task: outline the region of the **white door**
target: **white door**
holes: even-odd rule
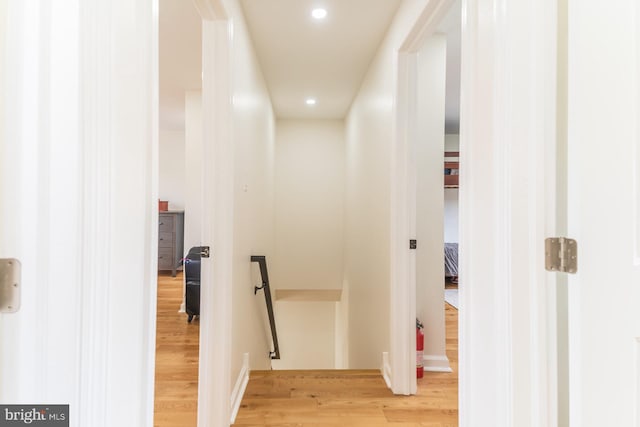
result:
[[[11,309],[0,314],[0,400],[3,404],[74,403],[78,400],[75,387],[79,380],[80,353],[76,350],[80,313],[80,295],[75,289],[78,272],[77,258],[80,241],[78,202],[81,186],[72,184],[78,180],[79,168],[72,160],[77,159],[78,139],[67,132],[74,124],[72,116],[77,107],[77,97],[70,96],[69,79],[77,78],[77,72],[67,69],[68,76],[59,80],[57,87],[51,87],[44,81],[53,69],[52,62],[44,61],[41,42],[48,34],[47,30],[39,27],[48,14],[34,2],[15,2],[2,2],[0,9],[0,38],[3,42],[0,48],[0,97],[0,259],[17,258],[22,264],[21,280],[14,289],[12,283],[5,284],[16,293],[16,302],[0,301],[0,305]],[[64,92],[68,94],[55,112],[46,103]]]
[[[153,411],[155,303],[157,224],[157,135],[157,104],[156,16],[153,1],[116,0],[109,2],[74,0],[47,2],[36,0],[0,0],[0,258],[18,258],[22,264],[21,305],[16,313],[0,313],[0,403],[28,405],[69,404],[70,426],[152,426]]]
[[[636,0],[619,0],[608,2],[589,0],[569,1],[568,22],[568,235],[578,241],[579,262],[577,274],[569,276],[569,366],[570,426],[640,426],[638,386],[640,382],[640,112],[640,3]]]

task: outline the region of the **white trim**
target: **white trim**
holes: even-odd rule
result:
[[[203,162],[209,166],[203,169],[203,179],[202,230],[201,244],[215,248],[213,257],[203,261],[201,280],[203,284],[201,298],[198,403],[197,427],[212,427],[227,426],[231,417],[230,395],[231,337],[231,328],[233,229],[233,150],[231,139],[232,130],[231,77],[231,32],[223,0],[195,0],[194,3],[202,19],[202,73],[203,77],[202,98],[202,144]]]
[[[416,87],[417,83],[417,50],[435,30],[435,26],[453,4],[453,0],[435,0],[427,3],[414,25],[409,31],[397,55],[396,95],[394,107],[394,140],[391,146],[391,183],[390,270],[391,289],[390,302],[390,340],[394,355],[391,359],[393,375],[391,389],[396,394],[415,394],[417,389],[415,370],[415,354],[416,284],[415,251],[409,251],[408,240],[416,236],[416,174],[414,158],[417,109]]]
[[[111,56],[104,53],[110,51],[110,14],[104,10],[108,6],[87,2],[80,5],[81,28],[80,53],[85,58],[81,63],[81,81],[84,89],[81,93],[82,112],[81,133],[84,141],[82,149],[82,199],[83,212],[80,227],[83,231],[81,249],[93,248],[90,254],[84,254],[81,264],[81,282],[87,284],[80,289],[81,312],[81,346],[80,367],[91,367],[92,375],[81,377],[78,421],[79,425],[92,424],[94,415],[103,424],[107,418],[108,392],[107,388],[109,352],[108,341],[102,338],[109,335],[107,318],[109,309],[111,239],[110,235],[111,213],[109,197],[111,193],[111,125],[110,121],[111,83],[109,74],[98,73],[98,70],[112,70]],[[104,242],[92,248],[92,240]]]
[[[387,352],[383,352],[382,355],[382,363],[381,372],[384,380],[386,384],[390,389],[392,385],[392,375],[391,366],[389,362],[389,353]]]
[[[454,4],[456,0],[439,0],[428,2],[422,11],[415,24],[406,37],[400,49],[400,52],[407,53],[417,53],[429,36],[435,32],[442,19],[444,18]]]
[[[635,379],[634,384],[634,394],[633,398],[634,406],[634,417],[633,426],[640,427],[640,337],[635,337],[633,340],[633,356],[634,362],[633,371],[633,375]]]
[[[238,412],[249,381],[249,375],[250,371],[249,366],[249,353],[243,353],[243,359],[242,366],[238,376],[233,390],[231,394],[231,403],[230,414],[231,412],[230,424],[234,424]]]
[[[633,169],[634,219],[633,223],[634,229],[634,266],[640,266],[640,197],[638,193],[640,189],[640,121],[636,120],[633,139],[635,143],[633,147],[633,154],[634,158],[633,165]],[[634,24],[636,31],[635,37],[636,43],[634,54],[635,59],[634,64],[634,75],[640,74],[640,6],[634,2]],[[640,85],[635,79],[633,90],[635,97],[634,107],[635,111],[634,117],[638,117],[640,113]]]
[[[450,365],[449,360],[446,356],[438,355],[423,355],[423,363],[424,371],[437,372],[452,372]]]
[[[463,4],[461,128],[460,239],[460,276],[466,278],[460,284],[460,425],[490,425],[498,427],[514,425],[555,425],[552,361],[548,366],[545,356],[555,338],[547,288],[552,282],[541,268],[542,242],[550,227],[551,208],[544,204],[555,192],[555,176],[545,178],[545,167],[555,160],[555,0],[514,4],[504,0],[464,0]],[[394,392],[407,391],[411,380],[405,359],[411,348],[407,315],[416,307],[406,297],[416,285],[410,279],[411,262],[405,243],[414,221],[407,211],[410,207],[411,170],[406,158],[410,153],[413,81],[410,55],[429,36],[448,1],[428,3],[398,55],[396,122],[392,160],[391,272],[392,276],[391,336]]]
[[[40,393],[44,394],[56,388],[65,393],[71,388],[68,383],[58,385],[52,384],[46,366],[54,356],[46,333],[52,307],[48,303],[57,296],[73,296],[73,290],[64,289],[53,279],[50,255],[51,235],[54,230],[48,219],[55,200],[51,200],[51,146],[50,71],[63,69],[73,78],[75,70],[68,64],[43,60],[49,53],[48,44],[53,32],[51,25],[52,6],[32,1],[14,1],[3,4],[6,14],[3,18],[4,45],[0,50],[4,76],[1,88],[5,113],[0,145],[0,257],[17,258],[22,264],[21,307],[16,313],[0,313],[0,401],[18,403],[33,396],[34,388]],[[66,241],[66,248],[73,257],[78,246]],[[68,148],[63,146],[64,154],[75,149],[76,139],[72,139]],[[78,307],[69,307],[70,315],[77,318]],[[77,380],[78,372],[71,372],[69,382]],[[77,99],[65,104],[71,108],[77,107]],[[70,275],[76,272],[71,268]]]
[[[467,279],[460,281],[460,426],[489,425],[500,427],[519,425],[555,425],[552,363],[548,366],[547,355],[555,336],[548,295],[549,283],[541,262],[545,233],[550,231],[551,206],[545,203],[555,188],[555,176],[545,177],[545,167],[553,162],[555,146],[556,1],[548,0],[533,3],[500,1],[466,0],[463,9],[460,157],[460,277]]]
[[[146,82],[145,92],[149,110],[149,130],[150,142],[147,146],[147,198],[145,217],[149,219],[146,224],[147,249],[145,253],[144,265],[146,266],[143,294],[146,336],[145,349],[146,355],[145,370],[142,377],[146,387],[144,391],[141,420],[144,426],[153,427],[155,408],[155,373],[157,314],[157,280],[158,274],[157,265],[158,255],[157,251],[158,233],[158,209],[159,175],[159,0],[152,0],[145,20],[137,20],[141,35],[146,35],[145,40],[149,49],[145,49],[144,64],[147,71],[150,75]]]
[[[410,84],[415,82],[415,69],[416,59],[415,55],[400,53],[398,57],[397,95],[395,107],[394,136],[394,143],[391,148],[391,182],[390,273],[391,277],[390,316],[390,339],[393,356],[391,360],[392,377],[391,388],[394,393],[407,395],[416,393],[417,387],[415,372],[415,329],[416,309],[415,252],[409,250],[408,241],[415,237],[415,192],[411,193],[411,188],[415,188],[415,176],[410,159],[411,153],[411,130],[415,121],[415,92],[410,90]],[[414,115],[410,116],[413,107]]]
[[[81,250],[76,263],[81,264],[79,287],[82,315],[80,322],[80,380],[79,425],[115,425],[125,419],[142,426],[151,426],[153,422],[154,400],[157,265],[158,93],[158,5],[157,0],[122,0],[106,2],[93,0],[78,2],[79,36],[81,165]],[[142,258],[137,268],[127,265],[128,249],[140,254]],[[126,79],[122,79],[121,66],[136,61],[135,71],[129,71]],[[140,284],[132,291],[131,283]]]
[[[228,18],[226,10],[222,0],[193,0],[193,3],[203,20],[209,20],[207,21],[218,20],[227,20]]]
[[[203,119],[203,158],[208,166],[203,172],[204,193],[202,231],[202,243],[213,248],[213,257],[202,262],[202,293],[201,298],[198,415],[198,427],[217,427],[227,425],[230,418],[230,388],[232,299],[233,255],[234,154],[232,136],[231,74],[231,38],[230,23],[225,20],[202,20],[203,71],[202,109]]]
[[[115,2],[87,1],[79,2],[80,128],[82,145],[80,154],[81,174],[81,252],[76,263],[81,265],[79,286],[81,314],[80,325],[80,396],[78,420],[80,424],[109,425],[126,418],[141,425],[152,425],[154,395],[157,235],[157,105],[158,101],[157,82],[157,1],[139,1],[123,13],[124,1]],[[130,245],[143,256],[138,268],[127,268],[122,261],[127,256],[123,248]],[[137,61],[136,71],[123,80],[118,66],[133,59]],[[133,186],[121,177],[134,171],[139,172],[143,179]],[[135,293],[122,278],[127,276],[141,285]],[[133,341],[141,344],[130,351],[128,364],[123,360],[124,348],[130,348]],[[126,310],[133,326],[123,323],[120,310]],[[137,121],[129,120],[132,115],[141,118]],[[135,86],[136,94],[127,96]]]

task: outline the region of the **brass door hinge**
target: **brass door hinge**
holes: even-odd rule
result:
[[[18,259],[9,258],[7,259],[0,259],[0,313],[14,313],[18,311],[20,307],[21,283],[21,264]]]
[[[561,237],[556,237],[554,238],[547,238],[545,241],[545,269],[549,271],[565,272],[573,274],[577,272],[578,252],[577,240]]]

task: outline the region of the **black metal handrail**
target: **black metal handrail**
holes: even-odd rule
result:
[[[266,256],[251,256],[251,262],[256,262],[259,264],[262,283],[261,287],[254,286],[254,294],[257,294],[257,290],[263,290],[264,292],[272,337],[274,348],[274,350],[269,353],[271,359],[280,359],[280,355],[273,306],[269,282],[266,260]]]

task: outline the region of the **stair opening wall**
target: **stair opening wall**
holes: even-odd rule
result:
[[[345,144],[344,124],[343,120],[300,120],[289,119],[276,121],[275,185],[275,257],[269,264],[272,285],[275,297],[275,312],[281,358],[272,362],[273,369],[333,369],[344,364],[344,332],[336,333],[338,323],[343,331],[345,322],[337,314],[342,292],[344,264]]]

